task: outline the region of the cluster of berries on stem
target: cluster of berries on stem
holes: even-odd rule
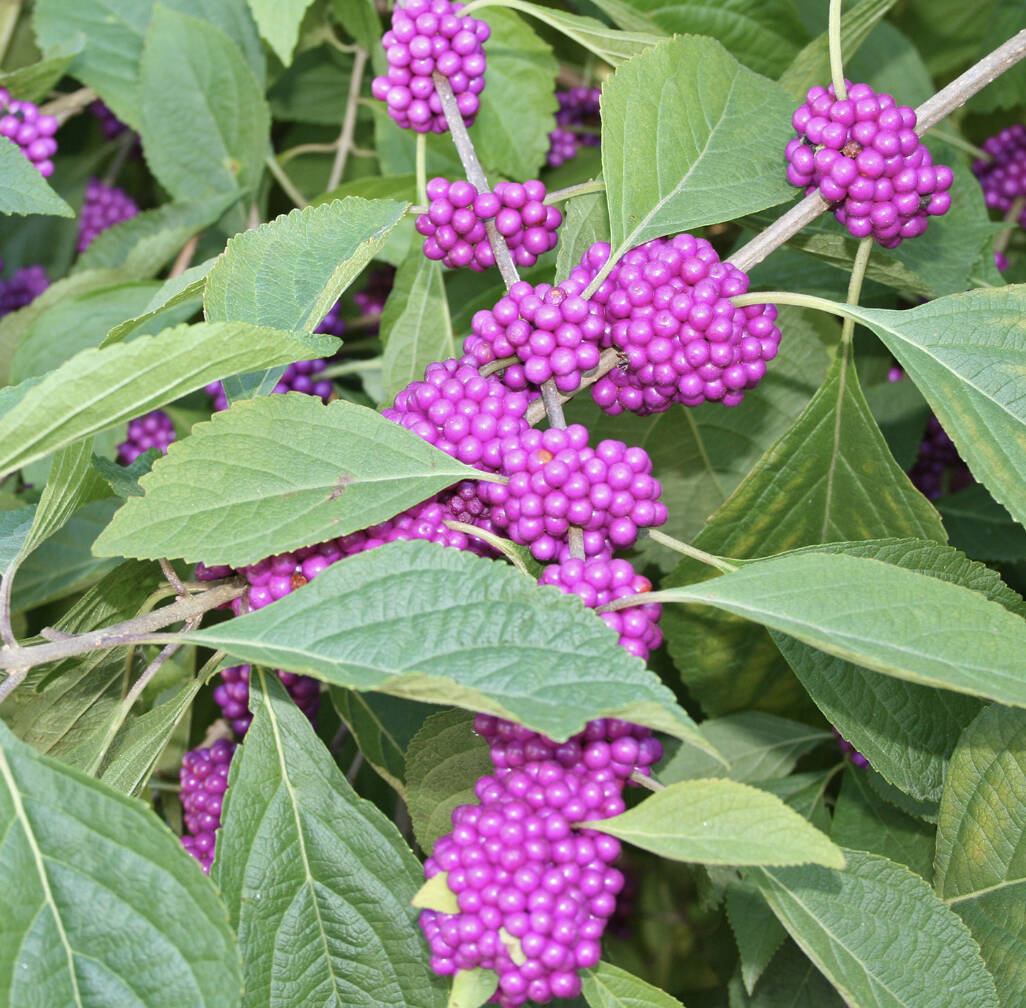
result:
[[[549,133],[549,149],[546,156],[547,165],[557,167],[572,159],[582,146],[600,146],[600,89],[580,86],[556,93],[559,106],[556,116],[557,127]]]
[[[223,798],[227,789],[228,769],[236,746],[223,738],[208,747],[189,751],[183,757],[180,776],[180,796],[187,833],[182,837],[182,843],[186,850],[198,860],[204,872],[209,873],[214,855],[216,831],[220,828]]]
[[[7,281],[0,281],[0,318],[26,306],[47,289],[49,282],[43,267],[38,265],[19,268]]]
[[[117,461],[124,466],[130,464],[150,448],[158,448],[162,454],[166,453],[168,446],[176,440],[176,432],[170,416],[165,412],[158,409],[129,422],[125,441],[118,445]]]
[[[987,207],[1008,214],[1018,202],[1017,223],[1026,228],[1026,125],[1018,123],[1004,129],[984,142],[981,149],[990,157],[977,159],[971,167],[981,185]]]
[[[109,185],[98,179],[92,177],[87,184],[84,201],[80,215],[77,248],[78,253],[84,252],[103,231],[137,215],[139,211],[137,204],[125,191],[117,187]]]
[[[53,116],[42,114],[33,102],[14,100],[6,89],[0,87],[0,135],[14,141],[43,177],[50,177],[54,172],[53,156],[57,150],[56,134],[59,121]]]

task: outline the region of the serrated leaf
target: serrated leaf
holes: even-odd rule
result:
[[[859,308],[853,313],[877,334],[923,394],[974,474],[1022,525],[1026,520],[1026,397],[1020,393],[1023,316],[1026,311],[1026,285],[957,293],[902,312]]]
[[[205,323],[170,328],[154,336],[143,336],[131,342],[82,351],[43,378],[12,387],[15,397],[0,420],[0,477],[81,438],[143,414],[209,383],[240,371],[301,360],[331,352],[338,342],[332,337],[283,332],[241,323]]]
[[[653,238],[727,220],[792,199],[794,192],[780,173],[779,152],[787,143],[793,103],[777,85],[742,66],[717,41],[693,35],[664,41],[621,66],[604,85],[601,102],[603,171],[611,223],[611,242],[616,255]],[[752,145],[751,136],[758,135],[761,143]]]
[[[779,79],[781,86],[797,101],[804,100],[807,89],[830,77],[829,48],[828,32],[824,32],[806,45]],[[897,0],[863,0],[842,12],[841,27],[842,50],[846,58],[853,57],[879,20],[894,6]]]
[[[729,778],[743,782],[761,782],[789,775],[799,758],[832,736],[829,731],[803,724],[762,711],[750,710],[704,721],[699,727],[701,733],[729,763]],[[659,779],[664,783],[717,775],[718,767],[706,754],[685,745],[659,770]]]
[[[925,882],[905,868],[876,855],[846,850],[847,868],[840,872],[814,866],[778,869],[756,869],[746,874],[761,890],[790,935],[854,1008],[998,1008],[994,982],[979,957],[979,950],[964,923],[941,902]]]
[[[155,4],[153,0],[77,0],[71,7],[62,0],[41,0],[35,4],[34,23],[40,45],[47,49],[58,44],[67,48],[87,43],[72,66],[73,75],[95,89],[120,118],[137,129],[141,121],[140,98],[137,78],[143,43]],[[244,0],[169,0],[168,5],[181,12],[203,18],[219,28],[241,48],[261,90],[264,82],[265,60],[260,41]]]
[[[616,633],[577,599],[529,580],[505,564],[429,543],[407,542],[384,545],[335,563],[298,591],[261,610],[183,637],[224,649],[242,660],[309,674],[328,682],[509,717],[553,738],[568,738],[595,717],[611,715],[652,727],[708,748],[690,719],[655,675],[616,644]],[[581,680],[590,683],[587,692],[580,689]]]
[[[380,333],[384,345],[383,364],[384,402],[392,403],[396,394],[413,381],[423,379],[428,363],[458,357],[440,263],[425,256],[418,236],[409,254],[399,267],[381,318]]]
[[[352,734],[363,757],[400,795],[406,797],[406,749],[427,718],[436,709],[431,706],[379,693],[363,693],[338,687],[330,687],[330,693],[333,706]]]
[[[654,793],[638,805],[617,816],[584,824],[661,856],[677,860],[719,865],[792,865],[812,862],[838,868],[845,864],[840,850],[822,833],[776,797],[760,789],[731,780],[707,779],[677,782]]]
[[[973,698],[883,676],[811,648],[782,634],[772,633],[773,639],[817,705],[841,734],[868,758],[877,771],[918,800],[939,800],[948,757],[962,731],[978,712],[981,703]],[[970,589],[1013,612],[1024,616],[1023,600],[1003,583],[995,572],[942,545],[916,540],[887,540],[824,546],[828,551],[875,558]]]
[[[74,211],[50,186],[32,163],[15,143],[6,137],[0,137],[0,214],[14,214],[24,216],[34,214],[74,217]]]
[[[452,813],[457,806],[478,804],[474,786],[478,779],[494,771],[489,748],[484,739],[473,730],[474,714],[466,710],[454,709],[431,715],[411,742],[406,754],[406,791],[407,805],[417,841],[426,853],[432,852],[437,839],[450,831]]]
[[[969,589],[871,558],[808,551],[767,558],[702,584],[656,592],[658,601],[690,602],[711,605],[795,637],[813,647],[885,675],[1020,706],[1026,706],[1026,680],[1022,675],[1021,655],[1026,652],[1026,620]]]
[[[239,1004],[240,981],[235,944],[219,897],[174,836],[149,809],[81,773],[34,752],[0,723],[0,835],[5,836],[2,858],[6,889],[5,912],[0,919],[0,985],[11,1003],[80,1006],[103,1004],[145,1004],[149,1008],[230,1008]],[[155,910],[153,895],[161,893],[160,913]]]
[[[790,939],[786,938],[783,945],[772,959],[747,999],[731,1001],[731,1008],[848,1008],[826,978]]]
[[[849,357],[836,358],[825,381],[790,429],[763,456],[693,542],[712,554],[742,558],[765,555],[834,539],[867,539],[897,535],[944,540],[944,531],[933,509],[896,465],[866,403]],[[810,703],[797,682],[788,674],[774,644],[761,629],[718,614],[681,612],[666,610],[661,621],[672,654],[686,684],[709,714],[718,715],[753,705],[794,717],[808,716]],[[671,585],[708,576],[708,569],[685,558],[667,580]]]
[[[595,966],[583,971],[581,975],[583,996],[590,1008],[664,1008],[684,1008],[680,1001],[660,989],[623,969],[605,962],[601,962]]]
[[[441,872],[426,881],[414,895],[411,901],[411,905],[419,909],[429,909],[452,915],[459,914],[460,910],[456,895],[448,886],[448,872]]]
[[[150,471],[155,460],[163,455],[159,448],[149,448],[129,464],[124,466],[104,457],[93,455],[92,465],[114,493],[123,499],[134,496],[140,496],[144,493],[139,484],[139,479]]]
[[[996,502],[982,485],[972,485],[956,493],[939,499],[934,503],[943,520],[953,546],[964,551],[975,559],[990,562],[1014,562],[1026,559],[1026,532],[1021,525],[1013,520],[1006,509]]]
[[[474,14],[492,27],[492,33],[487,44],[487,85],[480,95],[480,109],[469,132],[485,171],[512,178],[534,178],[544,163],[549,144],[548,133],[555,125],[554,114],[558,105],[555,95],[558,64],[550,47],[513,11],[489,7]]]
[[[256,668],[251,678],[250,705],[255,714],[244,744],[233,759],[212,876],[223,893],[239,939],[245,986],[243,1005],[287,1008],[304,1003],[372,1008],[388,1003],[431,1008],[445,1005],[445,982],[429,970],[412,900],[423,879],[422,869],[391,822],[373,804],[358,797],[276,677]]]
[[[484,475],[431,446],[411,432],[365,407],[341,399],[325,404],[316,396],[290,392],[243,401],[194,427],[189,437],[174,443],[141,484],[145,496],[130,498],[95,546],[97,554],[157,558],[168,556],[240,567],[276,553],[317,543],[379,523],[459,481]]]
[[[233,195],[218,195],[208,199],[189,202],[172,202],[138,214],[102,231],[76,261],[74,272],[102,268],[123,269],[134,277],[143,278],[154,275],[170,261],[188,240],[216,221],[237,198]]]
[[[493,971],[478,968],[473,970],[461,970],[455,975],[446,1008],[480,1008],[496,992],[499,977]]]
[[[178,201],[198,200],[217,195],[251,191],[260,179],[269,142],[270,115],[261,87],[232,37],[210,23],[157,4],[154,8],[139,65],[140,133],[148,166],[161,185]]]
[[[1026,717],[1023,712],[992,705],[982,712],[964,732],[952,757],[939,810],[935,864],[937,892],[971,929],[995,978],[1002,1006],[1009,1008],[1021,1004],[1026,994],[1026,961],[1021,954],[1026,938],[1026,916],[1022,894],[1026,891],[1026,863],[1023,858],[1023,825],[1026,820]]]
[[[747,992],[751,995],[755,986],[786,938],[785,931],[757,889],[746,883],[732,882],[727,888],[725,906],[727,917],[738,947],[741,976]]]
[[[304,15],[313,0],[247,0],[261,34],[275,52],[285,67],[290,66]]]

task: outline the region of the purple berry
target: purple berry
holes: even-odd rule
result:
[[[52,158],[57,150],[57,143],[54,137],[58,128],[58,121],[54,116],[40,114],[37,106],[32,102],[14,100],[6,89],[0,87],[0,134],[16,143],[43,177],[50,177],[54,170]]]
[[[316,328],[314,332],[329,334],[340,338],[344,335],[346,328],[345,322],[342,317],[342,305],[340,299],[331,308]]]
[[[105,137],[112,139],[124,133],[128,127],[100,100],[95,100],[88,107],[89,112],[100,122]]]
[[[216,831],[220,828],[223,799],[226,791],[229,765],[236,746],[222,738],[209,747],[188,751],[183,758],[180,777],[180,796],[187,833],[182,836],[182,844],[200,863],[204,872],[208,874],[213,860]]]
[[[465,123],[471,125],[480,107],[479,94],[483,90],[486,60],[482,44],[490,35],[488,23],[469,17],[456,17],[464,5],[443,0],[409,0],[404,7],[394,6],[390,27],[382,39],[389,68],[388,73],[372,80],[372,96],[387,103],[389,116],[401,127],[420,132],[446,132],[448,128],[432,76],[435,72],[448,79]]]
[[[837,101],[833,87],[816,86],[807,91],[806,102],[795,111],[792,122],[797,135],[786,147],[788,182],[809,192],[817,191],[833,207],[835,216],[857,239],[871,236],[885,248],[894,248],[905,238],[916,237],[926,230],[928,217],[943,215],[950,207],[951,168],[933,165],[929,151],[915,133],[916,113],[908,106],[897,106],[892,96],[875,92],[868,84],[848,84],[848,98]]]
[[[327,361],[322,358],[290,364],[272,391],[276,393],[298,392],[319,397],[326,404],[333,396],[333,387],[331,381],[320,376],[327,366]],[[213,399],[213,408],[215,412],[228,409],[227,395],[221,382],[214,382],[205,386],[205,390]]]
[[[8,281],[0,281],[0,318],[29,304],[50,285],[42,266],[36,265],[19,268]]]
[[[391,266],[383,266],[372,271],[364,288],[353,295],[354,302],[358,310],[365,316],[380,316],[393,286],[396,269]],[[377,331],[377,327],[373,326],[370,331]]]
[[[832,729],[837,741],[838,746],[841,751],[850,761],[855,767],[864,768],[869,766],[869,761],[861,753],[856,750],[852,744],[843,739],[836,728]]]
[[[546,157],[549,167],[557,167],[575,156],[581,146],[598,146],[600,139],[598,134],[601,92],[597,88],[575,87],[568,91],[557,92],[556,96],[559,103],[559,109],[556,114],[557,127],[549,135],[550,147]],[[572,131],[574,126],[595,129],[594,133]]]
[[[161,410],[156,410],[129,422],[125,441],[118,445],[118,462],[123,465],[128,465],[150,448],[158,448],[162,453],[166,453],[168,447],[176,438],[176,433],[170,417]]]
[[[100,233],[111,227],[137,215],[140,210],[131,197],[121,189],[106,185],[98,179],[92,178],[87,184],[84,201],[79,220],[79,230],[76,250],[83,253]]]

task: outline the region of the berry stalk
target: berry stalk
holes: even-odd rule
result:
[[[847,100],[847,94],[843,70],[841,20],[841,13],[843,0],[830,0],[828,20],[828,38],[831,75],[837,100]]]

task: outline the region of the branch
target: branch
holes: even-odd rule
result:
[[[367,51],[362,48],[357,48],[351,75],[345,116],[339,137],[336,143],[336,156],[327,183],[327,192],[337,188],[341,180],[352,144],[356,124],[359,96],[368,55]]]

